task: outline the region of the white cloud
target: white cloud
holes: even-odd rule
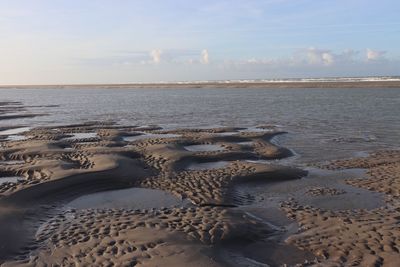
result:
[[[367,48],[366,53],[367,60],[378,60],[383,58],[384,54],[386,54],[386,51],[380,51],[369,49],[368,50]]]
[[[307,61],[309,64],[316,65],[327,65],[325,66],[332,65],[335,61],[335,55],[329,50],[323,50],[311,47],[307,49]]]
[[[209,55],[208,50],[204,49],[201,52],[201,60],[200,60],[202,64],[208,64],[209,62]]]
[[[247,60],[246,63],[253,64],[255,64],[260,63],[258,62],[260,61],[255,58],[251,58]]]
[[[161,60],[162,50],[158,49],[153,49],[155,50],[150,51],[150,55],[152,59],[153,63],[158,64],[162,61]]]
[[[330,53],[323,53],[322,56],[323,63],[326,65],[330,65],[334,63],[334,56]]]

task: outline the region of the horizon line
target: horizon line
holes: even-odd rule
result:
[[[11,87],[31,87],[40,86],[49,87],[54,86],[58,87],[63,86],[69,87],[78,86],[141,86],[164,85],[212,85],[216,84],[220,85],[239,84],[270,84],[313,83],[343,83],[372,82],[400,82],[400,75],[387,75],[383,76],[345,76],[323,77],[312,77],[290,78],[281,78],[259,79],[235,79],[213,80],[203,80],[185,81],[186,80],[171,81],[138,82],[110,83],[54,83],[32,84],[0,84],[0,88]]]

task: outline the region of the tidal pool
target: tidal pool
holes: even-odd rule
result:
[[[182,200],[167,192],[161,190],[141,188],[131,188],[129,189],[115,190],[95,193],[83,196],[76,199],[67,204],[68,207],[79,209],[91,209],[89,208],[98,209],[115,208],[138,209],[146,209],[168,207],[179,207],[188,205],[188,201]]]
[[[226,150],[221,146],[219,145],[206,144],[202,144],[204,145],[195,145],[185,146],[184,148],[189,151],[196,152],[216,151]]]

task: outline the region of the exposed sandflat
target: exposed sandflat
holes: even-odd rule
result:
[[[349,171],[344,173],[348,178],[327,181],[328,177],[321,175],[318,179],[304,178],[308,172],[298,168],[279,164],[279,159],[289,158],[293,151],[270,142],[273,137],[285,133],[261,126],[254,131],[231,127],[163,130],[159,127],[118,126],[112,123],[93,122],[85,124],[27,129],[17,133],[27,138],[20,140],[2,140],[0,152],[0,177],[20,176],[22,180],[0,183],[0,262],[7,266],[74,265],[99,266],[247,266],[257,261],[262,264],[277,265],[285,264],[304,266],[311,262],[319,266],[395,266],[400,260],[400,233],[398,227],[400,222],[399,181],[400,151],[382,151],[360,158],[317,164],[314,168],[334,170],[354,168],[367,170],[352,178]],[[71,209],[67,204],[71,201],[98,192],[134,188],[153,189],[173,195],[178,201],[163,207],[157,201],[151,207],[151,201],[145,199],[146,209],[133,209],[124,201],[119,208],[117,200],[113,205],[97,206],[85,201],[85,208]],[[217,164],[216,168],[190,169],[190,165]],[[261,195],[271,187],[279,201]],[[127,140],[125,136],[134,136],[144,132],[150,138]],[[189,146],[216,147],[224,149],[187,150]],[[366,203],[350,194],[364,194]],[[4,128],[5,137],[18,131]],[[329,199],[342,199],[334,203]],[[354,203],[345,203],[353,198]],[[180,207],[180,200],[186,200]]]

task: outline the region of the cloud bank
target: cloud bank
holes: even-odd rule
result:
[[[342,76],[346,77],[363,76],[392,76],[399,75],[400,60],[390,56],[388,52],[379,50],[365,49],[358,50],[346,49],[341,51],[325,48],[310,47],[295,50],[290,54],[274,58],[258,55],[246,58],[242,57],[233,58],[212,51],[213,57],[210,61],[210,49],[177,49],[159,48],[150,50],[116,51],[107,56],[99,57],[94,53],[90,57],[86,55],[82,58],[77,58],[73,61],[69,61],[67,67],[60,69],[54,67],[58,62],[49,61],[45,68],[23,68],[17,64],[13,65],[7,64],[7,68],[0,69],[1,83],[6,84],[19,84],[21,75],[25,78],[28,84],[65,83],[65,76],[73,83],[119,83],[172,81],[243,79],[297,78],[306,77],[335,77]],[[37,58],[32,58],[31,62],[36,62],[41,59],[38,54]]]

